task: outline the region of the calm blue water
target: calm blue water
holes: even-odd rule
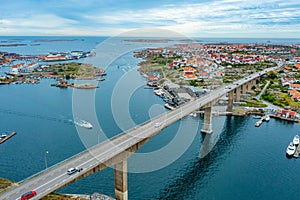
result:
[[[206,137],[198,132],[202,119],[189,116],[165,129],[142,147],[137,153],[141,154],[156,151],[169,144],[175,137],[183,137],[174,152],[196,135],[181,157],[164,168],[149,172],[141,173],[129,173],[129,199],[136,199],[297,199],[300,194],[297,184],[300,178],[299,169],[299,160],[285,158],[285,149],[295,134],[299,134],[300,125],[272,119],[257,129],[254,125],[257,120],[250,117],[222,117],[214,118],[214,130],[221,130],[215,132],[220,138],[209,154],[203,158],[199,158],[199,152]],[[72,105],[73,99],[73,90],[50,87],[54,80],[44,79],[39,85],[1,85],[0,90],[0,131],[16,131],[17,135],[0,146],[0,177],[8,178],[15,181],[19,181],[44,169],[45,165],[45,151],[50,152],[46,155],[48,167],[84,150],[85,146],[73,123]],[[153,94],[152,90],[142,88],[145,80],[137,75],[136,69],[137,59],[132,58],[132,53],[128,53],[117,60],[107,70],[107,76],[105,81],[100,83],[100,87],[95,94],[95,109],[102,131],[109,137],[119,134],[121,130],[116,121],[111,110],[111,98],[119,80],[124,78],[131,73],[139,87],[134,91],[130,93],[130,98],[127,103],[120,100],[129,110],[131,119],[136,123],[140,123],[166,110],[161,107],[163,101]],[[113,170],[109,168],[63,188],[58,192],[88,194],[96,192],[114,196]],[[66,50],[87,50],[96,48],[92,45],[105,38],[90,38],[90,43],[84,47],[80,39],[73,42],[58,42],[50,44],[57,47],[61,46]],[[147,165],[158,166],[170,157],[167,152],[159,152],[157,159],[149,159]],[[129,161],[129,169],[147,167],[132,158]],[[86,137],[95,138],[98,130],[84,132]],[[35,48],[40,48],[41,45],[26,51],[39,52]],[[126,83],[131,84],[133,80],[129,78]],[[47,43],[43,52],[53,51],[46,49]],[[17,51],[25,51],[22,46]],[[83,91],[88,96],[90,91]],[[97,140],[90,144],[97,144]],[[33,40],[25,37],[27,41]],[[178,131],[182,127],[183,131]]]

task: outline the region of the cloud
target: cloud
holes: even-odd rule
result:
[[[241,37],[247,31],[253,33],[257,30],[261,33],[270,31],[273,32],[279,32],[275,28],[279,30],[285,28],[289,29],[293,32],[300,34],[297,28],[300,23],[300,16],[299,12],[300,4],[296,2],[289,2],[281,0],[266,0],[262,2],[257,0],[248,1],[242,0],[224,0],[206,1],[199,3],[175,1],[170,1],[149,7],[145,7],[134,6],[134,3],[121,0],[119,2],[108,0],[100,4],[95,1],[82,5],[73,3],[69,5],[72,0],[70,0],[66,4],[51,4],[50,9],[43,8],[44,13],[38,12],[28,16],[25,21],[23,18],[18,18],[18,15],[3,19],[0,18],[0,26],[4,25],[10,28],[18,28],[44,29],[47,33],[52,31],[56,28],[60,28],[60,33],[68,34],[71,29],[77,33],[81,32],[81,29],[90,30],[92,26],[95,31],[95,35],[102,32],[116,34],[120,31],[131,30],[137,28],[165,28],[193,36],[205,33],[209,35],[210,31],[215,34],[220,33],[220,35],[233,33],[233,35],[240,33]],[[112,4],[116,7],[111,8]],[[82,12],[79,11],[82,6]]]

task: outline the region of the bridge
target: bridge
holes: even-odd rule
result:
[[[144,144],[163,129],[175,122],[195,111],[200,109],[204,109],[204,121],[202,127],[201,132],[209,134],[213,132],[212,127],[212,120],[211,107],[219,98],[228,93],[228,104],[227,111],[232,111],[234,100],[239,101],[241,95],[252,89],[252,86],[256,84],[256,80],[266,73],[274,70],[279,67],[273,67],[251,75],[235,82],[229,85],[219,87],[218,89],[214,90],[209,93],[189,102],[178,108],[172,111],[165,113],[154,118],[106,141],[90,148],[41,172],[34,175],[20,182],[18,186],[14,185],[0,195],[0,200],[7,200],[20,199],[21,195],[28,191],[33,190],[37,191],[36,199],[42,198],[48,194],[82,178],[111,166],[114,166],[115,194],[116,199],[124,200],[128,199],[127,176],[127,159]],[[82,168],[80,172],[68,175],[66,170],[73,167]]]

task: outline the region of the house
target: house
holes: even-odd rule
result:
[[[296,113],[295,111],[287,110],[278,110],[275,115],[279,117],[289,118],[291,119],[295,119],[296,117]]]
[[[188,72],[184,74],[184,79],[187,80],[196,80],[197,78],[195,74],[191,72]]]
[[[207,71],[202,70],[198,70],[199,75],[198,78],[200,79],[204,79],[209,78],[209,73],[205,72]]]
[[[292,89],[300,91],[300,84],[291,84],[293,83],[289,84],[289,89],[291,89],[294,90]]]
[[[284,65],[284,69],[290,71],[292,70],[292,68],[286,65],[285,67]]]

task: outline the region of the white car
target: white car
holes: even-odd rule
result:
[[[154,124],[155,129],[156,128],[161,126],[162,124],[158,122]]]
[[[67,173],[68,175],[72,175],[74,173],[78,171],[78,169],[76,167],[74,168],[75,167],[68,169]]]

